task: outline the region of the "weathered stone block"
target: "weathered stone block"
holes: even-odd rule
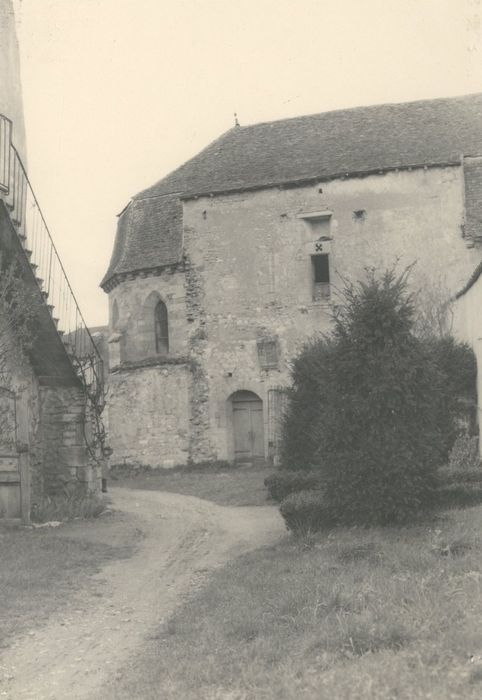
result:
[[[59,457],[60,463],[66,467],[78,467],[85,466],[88,461],[88,455],[86,447],[82,446],[68,446],[59,448]]]
[[[92,466],[88,465],[89,466],[78,467],[76,470],[76,476],[79,482],[84,482],[91,483],[93,480],[93,475],[94,477]]]

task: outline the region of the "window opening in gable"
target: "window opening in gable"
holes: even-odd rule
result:
[[[156,353],[161,354],[167,354],[169,350],[168,314],[166,305],[161,300],[156,305],[154,314],[155,318],[155,341]]]
[[[312,267],[313,297],[314,302],[326,299],[330,297],[330,279],[329,258],[328,254],[311,255]]]

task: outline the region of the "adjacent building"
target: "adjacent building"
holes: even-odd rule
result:
[[[27,175],[25,161],[25,141],[18,48],[11,0],[0,0],[0,517],[29,519],[31,510],[39,509],[44,498],[59,494],[71,496],[100,490],[103,434],[101,415],[103,406],[102,361],[83,319]]]

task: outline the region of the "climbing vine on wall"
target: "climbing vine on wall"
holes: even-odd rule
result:
[[[9,263],[2,266],[0,278],[0,440],[4,446],[12,446],[16,439],[16,403],[19,386],[14,390],[11,373],[12,363],[18,361],[18,357],[28,353],[32,349],[37,334],[36,319],[38,299],[33,292],[25,285],[22,275],[21,266],[15,259]]]

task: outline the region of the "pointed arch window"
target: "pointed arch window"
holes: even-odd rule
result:
[[[169,351],[169,341],[168,316],[167,307],[163,301],[160,301],[156,304],[154,312],[155,332],[155,343],[156,353],[161,354],[167,354]]]

